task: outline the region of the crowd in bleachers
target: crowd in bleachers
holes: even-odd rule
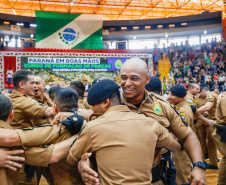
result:
[[[208,84],[209,88],[212,90],[217,89],[221,92],[226,91],[226,60],[225,56],[226,52],[226,46],[225,42],[217,42],[215,38],[210,42],[208,41],[204,44],[196,46],[189,46],[188,44],[177,46],[171,46],[169,49],[169,58],[171,63],[171,67],[168,76],[168,80],[165,76],[162,81],[163,85],[163,91],[170,89],[171,85],[177,84],[184,85],[187,89],[189,84],[193,82],[200,84],[204,83]]]

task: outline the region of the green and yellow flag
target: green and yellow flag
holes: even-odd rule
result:
[[[103,15],[81,14],[59,13],[52,12],[48,12],[36,11],[36,48],[45,48],[68,49],[103,49],[102,33],[103,19]]]

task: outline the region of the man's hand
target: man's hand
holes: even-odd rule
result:
[[[93,153],[86,153],[81,156],[81,159],[78,164],[78,170],[81,175],[83,182],[87,185],[99,185],[99,180],[98,177],[97,179],[98,175],[95,171],[91,169],[91,166],[89,158],[92,154]]]
[[[22,150],[15,150],[9,151],[9,149],[5,148],[0,148],[0,167],[3,167],[8,168],[14,171],[18,170],[17,169],[17,168],[21,168],[22,166],[23,165],[16,162],[14,161],[19,161],[24,162],[25,160],[25,158],[24,157],[14,156],[15,155],[21,154],[25,152]]]
[[[188,179],[191,183],[191,185],[207,185],[206,177],[205,172],[206,171],[198,167],[194,167],[189,176]]]
[[[206,123],[210,126],[214,126],[216,122],[214,120],[210,120]]]
[[[53,125],[58,125],[56,124],[60,123],[68,118],[70,116],[75,114],[71,112],[59,112],[54,118],[52,122]]]

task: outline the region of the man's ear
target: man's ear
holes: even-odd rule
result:
[[[20,89],[24,89],[24,85],[26,85],[22,82],[19,82],[19,87]]]
[[[148,84],[150,81],[151,77],[148,73],[147,78],[146,84]]]
[[[12,120],[14,117],[14,111],[12,109],[9,115],[10,119]]]
[[[108,98],[104,100],[104,106],[107,107],[108,107],[110,103],[110,99]]]
[[[59,107],[54,103],[53,107],[54,111],[56,114],[60,112]]]

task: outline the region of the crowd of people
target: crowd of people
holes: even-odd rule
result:
[[[171,46],[169,49],[169,56],[171,64],[170,70],[168,74],[168,79],[164,76],[163,84],[167,87],[163,90],[168,90],[175,84],[179,84],[184,85],[187,90],[190,83],[195,83],[199,84],[206,83],[211,90],[218,89],[220,93],[226,90],[226,76],[225,78],[226,72],[226,57],[225,59],[226,51],[226,45],[224,41],[220,42],[217,42],[216,39],[212,39],[210,43],[207,39],[207,42],[201,45],[195,46],[184,45],[176,46]]]

